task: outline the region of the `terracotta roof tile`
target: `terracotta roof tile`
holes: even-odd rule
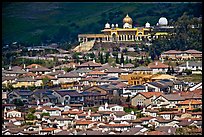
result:
[[[137,94],[141,94],[147,98],[149,98],[155,95],[157,97],[163,94],[160,92],[140,92]]]
[[[148,68],[154,69],[155,68],[168,68],[169,66],[165,64],[163,64],[163,63],[159,61],[157,61],[150,63],[148,66]]]
[[[58,128],[45,128],[40,131],[44,132],[48,132],[56,130]]]
[[[186,100],[177,104],[182,105],[190,105],[188,104],[197,105],[201,105],[203,103],[201,101],[193,100]]]
[[[29,65],[25,68],[30,68],[28,69],[35,68],[36,66],[39,67],[43,67],[41,65],[37,64],[32,64],[30,65]]]
[[[87,74],[88,75],[104,75],[108,74],[100,71],[95,70],[97,71],[92,71]]]

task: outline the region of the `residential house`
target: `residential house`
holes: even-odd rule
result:
[[[35,85],[38,86],[43,86],[50,85],[50,86],[54,85],[58,85],[59,83],[58,84],[58,79],[55,77],[47,75],[43,75],[39,76],[36,76],[35,78],[36,80]],[[42,80],[46,79],[49,81],[45,81],[48,83],[44,83],[44,81]],[[47,85],[44,85],[45,84]]]
[[[2,76],[2,86],[5,87],[9,87],[7,86],[11,85],[16,82],[17,78],[16,76]]]
[[[202,74],[202,62],[200,61],[195,62],[197,61],[187,61],[187,62],[182,64],[178,66],[179,72],[181,72],[187,69],[190,70],[192,70],[192,74]]]
[[[124,111],[124,108],[123,107],[116,104],[108,104],[106,101],[105,105],[100,106],[98,109],[98,111]]]
[[[32,102],[37,104],[38,106],[40,102],[41,103],[45,103],[49,102],[53,104],[57,104],[58,102],[58,98],[52,94],[53,92],[52,90],[46,89],[38,89],[40,90],[35,90],[31,96]]]
[[[180,102],[185,100],[185,98],[180,96],[179,94],[169,94],[165,95],[161,95],[156,98],[155,99],[152,103],[152,104],[147,107],[148,108],[176,108],[176,104],[178,104]]]
[[[34,68],[29,68],[28,71],[34,73],[38,75],[39,74],[46,74],[51,72],[51,70],[47,68],[42,66],[40,68],[37,64]]]
[[[96,63],[94,59],[93,61],[90,61],[83,63],[82,64],[77,66],[77,70],[78,68],[82,68],[93,69],[98,68],[102,66],[100,63]]]
[[[130,96],[131,97],[135,96],[138,92],[147,92],[148,91],[147,86],[141,85],[137,85],[135,86],[131,86],[123,90],[123,96],[125,97]]]
[[[81,94],[75,90],[70,90],[64,89],[62,90],[57,90],[53,92],[53,95],[57,97],[59,102],[63,105],[72,104],[74,104],[83,103],[84,99],[82,94]]]
[[[149,68],[144,66],[140,66],[138,67],[134,69],[133,68],[133,73],[140,74],[152,74],[152,69]]]
[[[192,110],[196,108],[202,108],[202,102],[200,101],[195,100],[191,99],[192,100],[187,100],[180,102],[177,104],[178,108],[178,111],[187,110]]]
[[[132,64],[130,63],[123,65],[122,63],[121,66],[119,68],[126,71],[130,71],[134,68],[136,67]]]
[[[159,61],[154,61],[156,62],[153,62],[149,64],[148,63],[148,68],[152,69],[153,74],[162,73],[166,73],[168,69],[169,66],[165,64],[163,64],[163,63]]]
[[[80,81],[78,80],[81,80],[81,78],[78,73],[77,73],[73,71],[66,73],[57,75],[58,80],[60,84],[66,84],[62,87],[64,88],[68,88],[73,86],[75,82],[76,83]]]
[[[135,120],[136,119],[136,115],[132,114],[127,114],[126,112],[122,111],[116,111],[112,113],[113,119],[116,120],[122,121],[131,120]]]
[[[173,119],[176,113],[177,115],[178,111],[161,111],[163,112],[159,112],[158,115],[159,115],[163,118],[169,120]]]
[[[31,98],[30,98],[33,93],[32,91],[28,90],[14,90],[8,94],[8,101],[11,102],[12,102],[16,99],[20,99],[25,103],[31,102]]]
[[[114,77],[120,77],[120,75],[128,75],[128,72],[118,68],[110,67],[112,68],[107,69],[109,70],[104,70],[105,73],[107,73],[107,76]]]
[[[23,78],[18,78],[15,83],[14,83],[11,85],[15,88],[22,87],[27,87],[31,86],[31,87],[35,85],[36,80],[34,78],[30,77],[21,77]]]
[[[137,105],[142,106],[147,106],[152,103],[154,99],[162,94],[161,92],[141,92],[137,93],[134,97],[131,98],[131,105],[134,106],[139,106]]]
[[[100,77],[107,76],[107,73],[106,73],[99,71],[96,70],[92,71],[86,74],[88,78],[89,77],[97,77],[95,78]]]

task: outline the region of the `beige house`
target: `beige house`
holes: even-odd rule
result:
[[[163,94],[160,92],[140,92],[136,94],[131,100],[131,105],[134,106],[138,106],[136,105],[143,106],[147,106],[152,103],[153,100],[157,97]]]

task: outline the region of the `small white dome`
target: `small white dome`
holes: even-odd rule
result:
[[[158,22],[160,26],[161,25],[167,25],[168,24],[168,20],[164,17],[161,17]]]
[[[106,23],[105,26],[105,28],[110,28],[110,24],[108,23]]]
[[[118,28],[118,24],[115,24],[115,27]]]
[[[147,22],[145,25],[146,28],[149,28],[150,27],[150,23]]]
[[[114,28],[114,24],[112,24],[111,27]]]

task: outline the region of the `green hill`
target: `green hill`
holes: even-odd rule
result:
[[[117,23],[122,27],[122,20],[128,12],[130,17],[132,17],[134,25],[142,26],[148,21],[152,25],[156,24],[160,17],[163,16],[169,20],[171,19],[175,20],[179,17],[185,12],[189,15],[193,16],[198,17],[202,15],[202,4],[200,3],[144,3],[135,3],[128,2],[108,3],[109,2],[103,3],[98,2],[93,3],[71,2],[14,2],[10,3],[2,3],[2,37],[3,43],[9,43],[15,41],[31,44],[35,44],[54,42],[67,42],[72,43],[77,41],[77,35],[80,33],[100,33],[100,30],[103,29],[105,22],[113,23]]]

